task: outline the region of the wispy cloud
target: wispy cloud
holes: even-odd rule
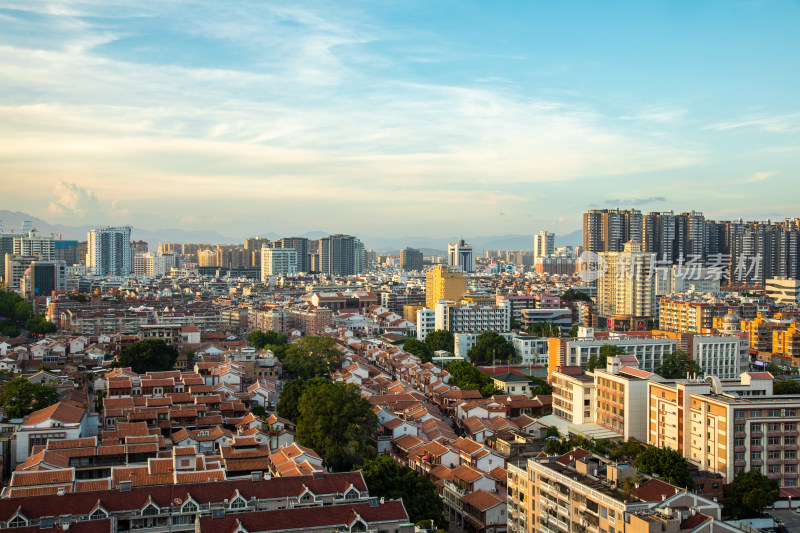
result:
[[[705,130],[726,131],[743,128],[756,128],[764,131],[776,133],[786,133],[800,131],[800,113],[793,113],[788,114],[771,116],[763,115],[751,115],[735,121],[723,122],[710,125],[704,128]]]
[[[761,182],[770,178],[775,175],[775,172],[757,172],[744,180],[746,183],[750,183]]]
[[[655,197],[637,198],[618,198],[606,200],[605,204],[609,206],[621,206],[630,207],[655,203],[663,203],[668,200],[662,196],[653,196]]]

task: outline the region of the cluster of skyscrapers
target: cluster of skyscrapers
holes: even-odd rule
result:
[[[779,222],[765,221],[717,221],[708,219],[699,211],[676,213],[672,211],[643,214],[640,210],[598,209],[583,213],[583,250],[591,252],[622,252],[626,242],[636,241],[641,244],[642,252],[655,254],[658,261],[669,264],[694,262],[699,265],[711,265],[724,266],[730,280],[737,283],[763,286],[766,279],[778,277],[800,278],[800,219],[787,219]]]

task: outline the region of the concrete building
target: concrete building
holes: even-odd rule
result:
[[[535,323],[543,322],[552,323],[557,326],[564,328],[569,328],[573,322],[573,313],[571,309],[567,308],[558,308],[556,309],[545,308],[541,309],[522,309],[520,323],[523,329]]]
[[[267,283],[270,276],[275,276],[279,275],[286,276],[296,276],[298,272],[298,254],[297,250],[289,248],[274,249],[265,247],[261,249],[261,281]]]
[[[55,239],[51,236],[42,236],[34,228],[25,235],[13,236],[13,254],[24,256],[33,256],[40,260],[47,261],[55,259]]]
[[[459,270],[466,273],[473,273],[475,270],[475,258],[473,252],[472,246],[464,242],[464,239],[459,239],[457,243],[451,244],[448,245],[448,265],[452,268]]]
[[[547,338],[542,338],[529,335],[517,335],[510,340],[514,346],[518,360],[524,365],[547,366],[548,362],[548,350],[549,342]]]
[[[67,274],[66,273],[66,263],[63,261],[32,261],[22,278],[21,291],[26,298],[32,301],[38,296],[49,296],[55,292],[64,291],[66,287]]]
[[[349,235],[335,234],[318,240],[319,269],[321,273],[333,276],[348,276],[363,273],[365,266],[364,246],[358,238]]]
[[[555,243],[555,234],[543,230],[534,236],[534,245],[533,249],[534,261],[547,257],[553,254],[555,249],[554,243]]]
[[[4,258],[4,269],[5,277],[4,281],[7,290],[14,290],[20,287],[22,279],[31,263],[37,259],[36,256],[22,256],[10,254],[6,254]]]
[[[721,506],[712,500],[640,473],[636,468],[626,464],[619,464],[578,448],[564,455],[528,459],[524,464],[508,464],[507,495],[509,533],[597,533],[604,532],[625,533],[677,533],[684,530],[699,533],[733,533],[741,530],[721,522]]]
[[[87,237],[87,251],[86,258],[87,274],[95,276],[127,276],[132,270],[130,247],[131,226],[115,227],[100,228],[89,231]]]
[[[688,461],[702,469],[722,475],[729,484],[736,474],[743,471],[756,470],[770,478],[778,481],[781,487],[798,487],[798,429],[800,422],[800,396],[773,396],[773,376],[765,372],[744,372],[739,380],[721,380],[713,375],[702,379],[680,380],[673,382],[649,382],[648,399],[649,424],[647,441],[652,445],[667,446],[679,451]]]
[[[598,255],[605,261],[606,269],[598,278],[597,315],[608,318],[619,316],[634,319],[647,319],[657,316],[656,308],[654,267],[652,254],[642,252],[641,244],[635,240],[625,243],[623,252],[606,252]]]
[[[159,256],[147,251],[147,253],[139,254],[134,257],[133,271],[136,276],[144,276],[157,277],[169,275],[173,267],[176,266],[175,255],[170,253]]]
[[[461,357],[467,358],[467,355],[470,349],[476,345],[479,333],[463,332],[461,333],[454,333],[454,355]],[[515,334],[511,332],[501,332],[497,333],[510,342],[515,336]]]
[[[435,324],[435,313],[434,309],[428,308],[421,308],[416,311],[416,329],[417,339],[421,341],[425,340],[425,337],[436,329]]]
[[[441,300],[454,301],[458,301],[462,299],[467,291],[467,284],[465,279],[463,273],[454,271],[443,265],[438,265],[426,272],[426,307],[433,310],[436,303]]]
[[[777,304],[800,304],[800,280],[796,279],[778,278],[771,278],[766,280],[765,288],[767,297],[772,298]]]
[[[445,301],[439,301],[434,305],[435,319],[435,329],[440,330],[446,330],[455,333],[481,333],[489,331],[502,332],[510,332],[510,307],[506,305],[493,305],[489,306],[475,305],[460,305]]]
[[[280,238],[274,242],[272,247],[275,248],[296,249],[297,253],[297,271],[300,272],[307,273],[311,271],[311,267],[309,249],[309,241],[307,238],[299,237]]]
[[[407,271],[422,271],[423,267],[423,255],[421,251],[408,247],[400,250],[400,268]]]
[[[677,340],[648,333],[634,333],[624,334],[612,332],[595,332],[590,328],[579,328],[579,337],[573,338],[549,338],[549,365],[548,370],[551,375],[559,366],[566,367],[584,367],[592,355],[599,355],[601,347],[608,344],[614,344],[628,355],[634,355],[640,364],[639,368],[648,372],[654,372],[664,356],[677,351]]]
[[[591,210],[583,214],[583,250],[596,253],[607,252],[619,252],[624,250],[624,243],[633,240],[642,242],[643,234],[643,220],[641,212],[637,210],[601,209],[603,210]]]

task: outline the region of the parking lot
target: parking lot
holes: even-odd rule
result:
[[[777,520],[782,520],[786,525],[784,531],[793,532],[800,532],[800,514],[793,511],[785,510],[776,510],[767,512]]]

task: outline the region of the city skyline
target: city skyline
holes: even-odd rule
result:
[[[469,236],[551,232],[561,235],[580,229],[580,213],[595,207],[634,207],[646,211],[701,209],[709,219],[778,219],[795,216],[800,137],[796,68],[798,5],[790,2],[712,3],[696,6],[610,4],[571,6],[410,3],[390,6],[323,4],[280,6],[194,2],[179,4],[104,3],[87,1],[60,5],[41,2],[8,3],[1,9],[0,128],[5,139],[0,154],[4,205],[56,223],[212,230],[237,237],[265,230],[288,236],[319,230],[352,234]]]

